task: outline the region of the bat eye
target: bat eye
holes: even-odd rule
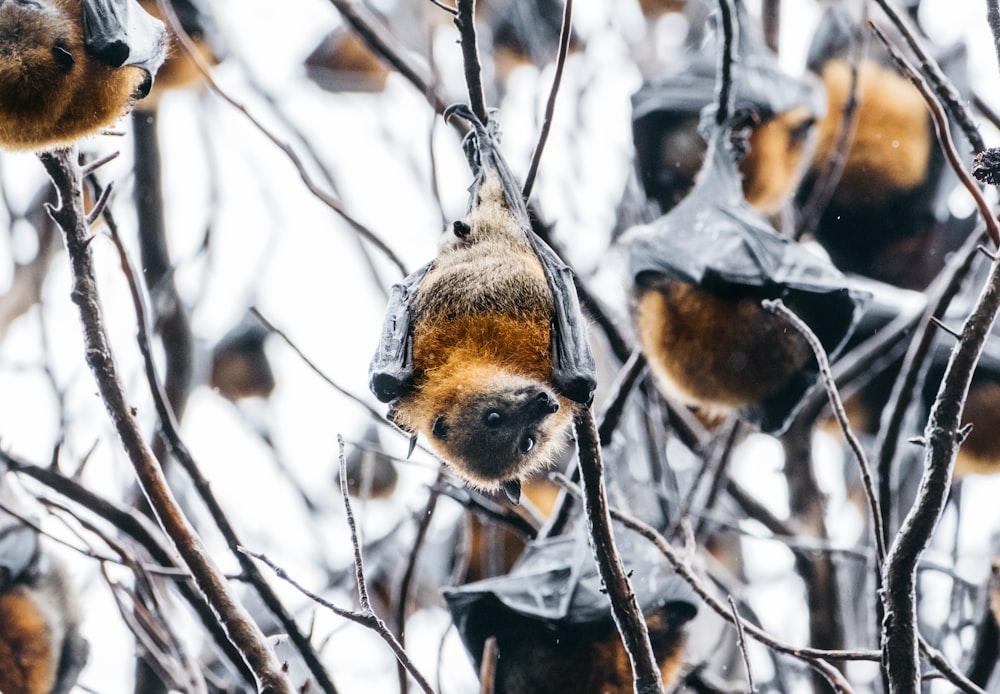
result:
[[[469,225],[461,220],[458,220],[453,223],[453,232],[457,238],[465,238],[471,233],[471,229]]]
[[[522,454],[527,454],[533,449],[535,442],[534,437],[528,436],[521,441],[519,445],[519,449]]]
[[[443,440],[447,437],[448,431],[448,426],[443,417],[438,417],[435,421],[432,427],[432,433],[435,437]]]
[[[73,67],[75,62],[73,56],[61,40],[55,43],[52,48],[52,54],[55,61],[63,71],[68,73]]]
[[[494,429],[499,427],[502,423],[503,417],[499,411],[495,410],[489,410],[484,416],[483,421],[486,426]]]

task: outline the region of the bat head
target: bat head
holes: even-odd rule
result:
[[[523,378],[503,375],[495,377],[484,383],[457,391],[445,407],[434,412],[425,432],[434,447],[472,486],[489,491],[497,490],[507,481],[518,480],[548,464],[561,441],[558,434],[568,417],[568,408],[562,408],[553,391],[542,383]]]
[[[52,104],[53,99],[67,101],[72,94],[61,86],[71,80],[78,69],[77,61],[83,52],[82,18],[78,9],[74,17],[61,4],[48,1],[4,0],[0,3],[0,103],[14,104],[23,109],[61,108],[62,104]]]

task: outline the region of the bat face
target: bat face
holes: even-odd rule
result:
[[[410,434],[422,433],[444,460],[471,485],[490,492],[501,488],[516,502],[523,477],[550,464],[562,443],[574,403],[590,404],[596,384],[596,369],[570,268],[534,233],[520,189],[497,147],[498,129],[495,120],[485,126],[467,106],[449,107],[444,117],[460,116],[474,126],[462,144],[474,176],[467,216],[451,225],[442,237],[437,258],[393,287],[379,345],[369,367],[370,388],[381,401],[390,403],[390,418]]]
[[[818,132],[816,128],[816,114],[812,108],[803,105],[777,115],[756,127],[749,139],[749,151],[739,165],[743,177],[743,191],[747,202],[763,214],[769,215],[778,213],[790,202],[810,163],[818,140]]]
[[[414,392],[400,400],[393,418],[405,428],[423,433],[441,457],[475,487],[489,491],[547,466],[562,444],[562,432],[569,420],[570,406],[562,407],[549,378],[552,368],[551,344],[552,298],[541,263],[534,254],[523,231],[506,208],[499,178],[490,175],[479,189],[479,204],[442,234],[437,261],[422,282],[414,302],[413,361],[416,378]]]

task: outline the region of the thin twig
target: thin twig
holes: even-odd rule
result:
[[[542,155],[552,124],[556,100],[561,82],[565,64],[567,58],[572,30],[573,0],[565,0],[558,51],[552,85],[550,90],[538,139],[522,188],[522,195],[526,200],[530,198]]]
[[[781,299],[761,301],[761,305],[764,310],[780,316],[787,321],[799,332],[809,345],[817,362],[822,382],[827,392],[833,411],[848,444],[859,466],[873,524],[877,563],[880,568],[885,561],[886,551],[880,506],[870,465],[861,443],[853,432],[831,372],[828,358],[820,341],[805,322],[785,306]]]
[[[416,534],[397,593],[396,621],[399,634],[399,640],[401,647],[405,648],[406,643],[405,638],[406,612],[410,588],[417,566],[417,560],[435,512],[440,492],[437,487],[444,482],[445,468],[441,466],[434,486],[430,489],[427,501],[422,511],[417,527]],[[400,685],[400,694],[406,694],[407,688],[406,671],[402,664],[398,662],[398,673]]]
[[[178,506],[157,461],[143,438],[117,371],[117,365],[111,352],[98,297],[89,235],[84,219],[81,186],[82,181],[75,148],[40,154],[39,157],[60,195],[59,207],[49,207],[50,214],[62,230],[72,273],[72,299],[79,311],[82,325],[86,359],[111,420],[134,469],[140,485],[158,520],[192,574],[198,586],[222,623],[229,638],[240,652],[254,675],[260,692],[292,694],[292,687],[259,628],[233,594],[202,540]]]
[[[743,621],[740,617],[737,605],[731,594],[727,598],[733,617],[732,623],[733,623],[737,633],[737,643],[742,656],[747,677],[748,686],[747,689],[748,694],[756,694],[758,690],[755,685],[748,651],[745,640],[743,626]]]
[[[588,520],[593,553],[611,604],[611,611],[631,663],[636,694],[663,694],[662,679],[652,650],[647,627],[615,543],[608,509],[601,452],[593,417],[589,408],[579,405],[574,409],[574,421],[577,438],[584,507]]]

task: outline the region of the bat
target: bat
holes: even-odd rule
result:
[[[740,163],[745,198],[765,215],[776,214],[790,202],[812,158],[817,132],[815,125],[825,112],[822,87],[813,76],[791,77],[779,67],[777,59],[769,49],[751,36],[746,36],[739,47],[740,59],[734,66],[735,109],[746,116],[750,125],[749,151]],[[669,211],[691,190],[707,149],[707,142],[700,132],[701,112],[715,102],[717,46],[712,42],[692,54],[681,68],[645,82],[632,98],[632,129],[637,172],[646,196],[657,202],[661,212]]]
[[[692,192],[673,209],[651,224],[634,227],[621,238],[632,287],[633,321],[638,340],[661,390],[667,397],[690,406],[711,421],[736,412],[768,433],[780,434],[789,423],[806,390],[815,382],[817,367],[807,342],[782,319],[761,309],[760,300],[779,297],[813,330],[828,353],[835,354],[852,330],[868,297],[865,292],[852,288],[844,276],[821,256],[776,233],[771,225],[744,200],[734,154],[726,128],[718,128],[710,143],[703,168]]]
[[[342,26],[326,35],[305,60],[307,75],[316,84],[325,90],[332,92],[384,92],[390,71],[386,66],[355,32]]]
[[[873,41],[857,66],[859,97],[856,128],[849,146],[843,172],[813,234],[839,268],[909,289],[924,289],[943,266],[947,254],[957,248],[971,231],[972,219],[963,223],[949,214],[946,198],[957,183],[936,143],[932,122],[922,95],[908,79],[897,72],[884,48]],[[852,52],[861,40],[858,25],[841,2],[830,4],[823,14],[809,50],[807,66],[822,78],[827,94],[826,116],[819,123],[819,144],[799,196],[800,204],[808,198],[817,177],[835,151],[843,124],[843,108],[850,96]],[[965,83],[965,50],[961,47],[937,53],[942,68],[959,86]]]
[[[634,689],[631,666],[612,618],[609,604],[581,523],[575,532],[531,543],[508,575],[443,590],[444,596],[458,631],[471,657],[479,667],[486,639],[496,636],[499,653],[495,684],[496,694],[560,694],[569,690],[583,694],[628,694]],[[655,547],[631,531],[618,527],[615,531],[617,544],[649,629],[651,643],[666,686],[673,684],[679,675],[686,640],[685,625],[698,613],[693,589],[677,575]]]
[[[49,150],[64,147],[83,137],[98,133],[126,113],[133,102],[149,93],[156,71],[164,57],[164,26],[130,0],[10,0],[0,4],[0,147],[15,150]]]
[[[265,342],[270,333],[260,322],[252,319],[247,319],[242,321],[222,337],[212,350],[210,386],[227,399],[234,402],[243,398],[254,397],[268,398],[274,390],[276,383],[273,371],[264,348]]]
[[[184,32],[190,37],[207,65],[216,65],[224,58],[227,51],[214,14],[204,0],[169,0]],[[155,88],[149,98],[140,103],[139,108],[147,109],[155,105],[163,91],[188,87],[201,79],[201,72],[180,45],[173,31],[168,26],[167,40],[171,46],[165,60],[157,72]],[[154,17],[160,20],[164,19],[156,0],[139,0],[141,7]]]
[[[444,115],[465,118],[473,127],[462,144],[474,176],[467,215],[444,230],[436,258],[393,286],[379,343],[369,369],[371,390],[380,401],[390,403],[389,417],[406,432],[423,434],[440,457],[470,485],[485,491],[503,490],[515,501],[519,496],[521,479],[547,466],[562,444],[562,434],[570,422],[573,403],[590,403],[596,386],[595,365],[570,268],[532,231],[523,196],[498,148],[496,121],[485,126],[467,106],[452,106]]]
[[[37,532],[6,512],[0,512],[0,690],[6,694],[68,694],[87,660],[89,646],[79,632],[80,618],[79,607],[64,570],[40,545]],[[6,503],[10,503],[9,489],[0,485]],[[0,483],[5,472],[0,469]]]

